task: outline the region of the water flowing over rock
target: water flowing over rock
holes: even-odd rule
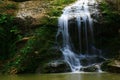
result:
[[[59,18],[58,23],[59,28],[58,29],[57,35],[56,35],[58,43],[58,47],[59,46],[62,48],[60,49],[63,54],[65,60],[70,66],[72,71],[80,71],[80,70],[83,65],[82,66],[81,62],[83,59],[86,60],[87,65],[86,66],[96,63],[100,63],[100,61],[95,62],[97,59],[97,57],[104,60],[104,59],[101,55],[101,50],[97,49],[94,44],[94,40],[93,25],[93,20],[95,19],[90,16],[93,15],[94,15],[94,17],[98,18],[98,15],[99,13],[97,9],[97,1],[95,0],[77,0],[75,3],[68,6],[64,8],[63,13]],[[59,38],[60,34],[62,37],[62,44],[60,43],[58,39],[61,39]]]

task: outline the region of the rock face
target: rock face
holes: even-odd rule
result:
[[[43,2],[38,0],[36,1],[27,1],[19,3],[19,9],[17,13],[16,14],[17,17],[24,18],[28,16],[31,16],[33,18],[39,18],[43,17],[45,12],[45,7],[46,9],[49,3],[47,4],[42,4]]]
[[[101,67],[103,71],[106,71],[116,73],[120,73],[120,61],[118,60],[110,60],[112,61],[107,61],[103,63]]]
[[[22,2],[18,2],[18,10],[16,12],[16,17],[19,18],[24,21],[23,24],[21,23],[23,25],[34,28],[34,26],[42,24],[43,20],[47,15],[48,8],[50,5],[50,1],[36,0],[26,0],[24,1],[22,0]]]
[[[38,28],[41,23],[42,25],[44,21],[43,20],[47,14],[46,15],[48,7],[50,3],[50,2],[45,1],[41,0],[43,1],[39,0],[15,0],[18,4],[18,9],[15,14],[16,14],[16,19],[14,20],[15,22],[14,23],[18,25],[18,26],[22,31],[22,33],[26,33],[27,31],[27,34],[29,29],[29,31],[37,28]]]
[[[44,72],[47,73],[55,73],[66,72],[70,72],[71,71],[69,66],[65,61],[61,60],[56,60],[58,61],[54,61],[47,63],[44,67]]]

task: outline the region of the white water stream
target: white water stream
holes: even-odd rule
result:
[[[94,47],[93,24],[93,17],[92,19],[91,14],[94,13],[94,16],[98,17],[97,16],[97,12],[98,14],[97,8],[97,4],[96,0],[77,0],[76,2],[64,8],[63,13],[59,18],[58,23],[59,28],[58,29],[57,35],[57,39],[59,35],[62,35],[62,40],[63,38],[62,45],[58,45],[61,46],[61,49],[60,49],[63,54],[65,61],[70,65],[71,69],[74,73],[76,71],[80,71],[80,70],[83,65],[81,64],[81,60],[84,59],[88,60],[87,63],[88,63],[87,66],[92,64],[97,63],[93,61],[95,60],[94,58],[99,55],[100,57],[101,52],[100,50]],[[77,30],[70,33],[70,27],[72,27],[72,29],[76,28]],[[77,25],[75,26],[71,24],[70,25],[70,21],[74,22]],[[77,42],[74,42],[74,39],[72,39],[73,37],[77,39]],[[77,36],[76,34],[73,34],[77,32]],[[72,33],[72,37],[71,35]]]

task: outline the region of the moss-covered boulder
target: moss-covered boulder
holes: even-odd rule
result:
[[[109,60],[105,62],[104,62],[101,67],[103,71],[106,71],[116,73],[120,73],[120,60]]]

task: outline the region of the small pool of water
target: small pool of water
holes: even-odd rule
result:
[[[0,75],[0,80],[119,80],[120,78],[120,74],[106,73],[62,73],[60,74],[28,74],[14,75]]]

